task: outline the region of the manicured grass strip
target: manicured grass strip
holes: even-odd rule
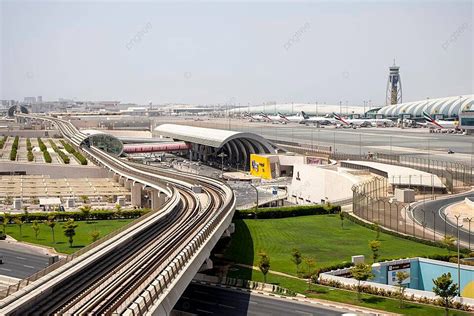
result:
[[[225,258],[240,263],[257,266],[259,252],[264,251],[269,255],[271,262],[271,270],[282,272],[296,276],[296,266],[291,260],[291,252],[293,248],[299,249],[303,257],[311,257],[315,259],[317,268],[338,264],[351,261],[351,255],[365,255],[370,263],[371,253],[368,243],[376,238],[376,232],[346,220],[344,222],[344,228],[341,228],[341,222],[338,215],[315,215],[281,219],[235,220],[236,230],[225,253]],[[442,254],[448,254],[446,249],[422,244],[390,235],[381,233],[379,239],[381,243],[380,258],[401,258]],[[300,267],[303,271],[305,267],[303,262]]]
[[[311,292],[308,292],[308,283],[303,280],[294,279],[270,273],[267,276],[267,282],[289,289],[295,292],[303,294],[309,297],[349,304],[400,314],[418,316],[429,316],[444,315],[444,309],[438,307],[427,305],[414,303],[406,301],[405,308],[400,309],[398,300],[367,294],[362,294],[362,301],[358,301],[356,292],[349,291],[311,284]],[[263,282],[262,272],[258,271],[234,266],[229,269],[228,277],[248,279],[256,281]],[[449,315],[469,315],[469,313],[456,310],[451,310]]]
[[[80,152],[75,150],[70,144],[63,140],[59,141],[62,143],[67,152],[74,155],[76,158],[81,164],[82,165],[87,165],[87,160]]]
[[[62,151],[57,147],[54,141],[50,139],[49,141],[51,146],[56,153],[58,154],[65,164],[69,164],[70,160],[68,156]]]
[[[19,226],[15,224],[8,224],[6,230],[7,234],[18,240],[41,245],[52,247],[61,253],[70,254],[93,242],[90,234],[94,231],[100,231],[100,238],[134,220],[132,219],[120,219],[118,220],[108,220],[92,221],[88,223],[85,221],[77,221],[76,236],[74,236],[74,241],[72,249],[68,243],[68,239],[64,235],[62,226],[65,222],[56,222],[54,230],[56,243],[53,243],[52,238],[52,233],[50,228],[44,224],[40,222],[40,231],[37,239],[35,238],[35,234],[31,224],[22,224],[22,236],[20,236]]]

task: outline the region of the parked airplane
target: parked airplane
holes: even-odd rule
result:
[[[335,113],[333,113],[335,120],[336,120],[342,124],[344,126],[349,126],[354,128],[359,127],[368,127],[372,126],[372,123],[370,121],[370,119],[345,119],[343,118],[339,115]]]
[[[314,116],[311,117],[308,115],[303,111],[301,111],[301,113],[304,119],[304,122],[302,123],[310,123],[324,125],[336,124],[337,123],[336,119],[328,117]]]
[[[437,120],[427,113],[428,112],[423,111],[423,116],[427,123],[429,127],[431,127],[443,129],[457,129],[458,127],[458,123],[457,121]]]
[[[304,118],[302,114],[302,112],[298,112],[296,115],[286,116],[279,112],[278,115],[284,120],[288,123],[292,122],[293,123],[304,123]]]
[[[268,116],[262,113],[260,114],[254,115],[248,114],[250,113],[245,112],[243,116],[248,119],[249,119],[250,122],[255,122],[253,121],[260,122],[266,122],[271,121],[268,117]]]

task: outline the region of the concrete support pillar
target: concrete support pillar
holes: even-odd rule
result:
[[[199,272],[200,272],[212,269],[213,267],[213,263],[211,259],[209,258],[207,258],[204,262],[199,270]]]
[[[109,178],[113,178],[115,174],[113,171],[108,171],[107,174],[108,179]]]
[[[126,178],[122,177],[119,178],[119,183],[121,186],[125,186]]]
[[[113,176],[113,180],[116,182],[119,182],[120,176],[119,174],[114,174]]]
[[[157,190],[151,190],[150,193],[151,205],[151,209],[153,210],[157,210],[161,208],[161,206],[165,203],[165,199],[166,195],[162,193]]]
[[[135,183],[132,185],[131,192],[131,202],[132,206],[142,207],[142,191],[143,185],[139,183]]]
[[[131,180],[125,180],[124,182],[124,186],[125,188],[130,190],[132,186],[133,181]]]

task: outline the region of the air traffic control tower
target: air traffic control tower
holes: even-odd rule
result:
[[[389,67],[389,75],[387,84],[386,97],[386,105],[391,105],[395,104],[402,103],[402,91],[401,80],[399,70],[400,67],[395,65],[395,60],[393,66]]]

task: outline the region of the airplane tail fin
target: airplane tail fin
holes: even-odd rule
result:
[[[310,117],[303,111],[301,111],[301,115],[304,119],[308,119]]]

